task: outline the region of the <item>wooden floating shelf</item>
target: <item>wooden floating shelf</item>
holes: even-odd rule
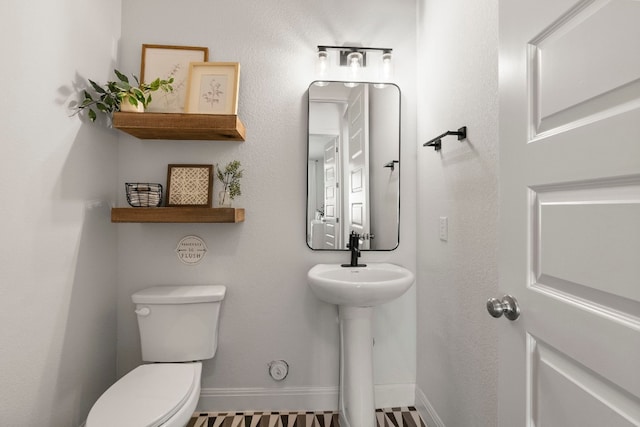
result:
[[[113,127],[141,139],[193,140],[205,140],[218,141],[222,140],[235,141],[244,141],[246,129],[237,115],[190,114],[182,113],[156,113],[114,112],[113,117]]]
[[[118,223],[236,223],[245,221],[245,212],[244,208],[214,208],[192,207],[158,207],[156,208],[112,208],[111,213],[111,222]]]

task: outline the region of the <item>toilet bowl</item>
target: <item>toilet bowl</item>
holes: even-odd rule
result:
[[[195,410],[199,397],[200,390],[201,362],[176,364],[164,363],[141,365],[130,372],[109,388],[100,398],[92,408],[85,427],[184,427],[187,423]]]
[[[86,427],[185,427],[196,408],[199,397],[202,366],[200,360],[211,359],[217,350],[218,321],[221,302],[226,292],[225,286],[158,286],[141,291],[133,295],[141,338],[142,358],[149,363],[138,366],[115,383],[99,398],[92,408],[87,419]]]

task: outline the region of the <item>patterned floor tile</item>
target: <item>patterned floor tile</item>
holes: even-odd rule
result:
[[[329,411],[323,412],[270,412],[246,411],[244,412],[199,412],[195,413],[186,427],[339,427],[339,413]],[[415,407],[398,407],[376,410],[376,419],[378,427],[426,427]]]

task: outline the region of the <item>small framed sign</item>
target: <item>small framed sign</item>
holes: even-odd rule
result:
[[[172,207],[180,206],[203,207],[212,207],[213,165],[183,164],[168,164],[167,187],[167,206]]]
[[[198,236],[191,235],[183,238],[179,241],[176,250],[179,260],[185,264],[190,265],[197,265],[204,257],[206,255],[207,249],[205,242]]]

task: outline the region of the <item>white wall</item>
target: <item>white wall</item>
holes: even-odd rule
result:
[[[258,2],[239,0],[171,2],[167,0],[141,0],[123,3],[121,71],[139,73],[141,43],[208,46],[211,61],[236,61],[241,63],[239,114],[247,128],[246,143],[143,141],[121,134],[119,146],[118,197],[120,206],[125,206],[123,187],[126,181],[165,182],[167,163],[226,163],[234,159],[240,160],[245,171],[241,196],[234,204],[246,209],[247,221],[241,224],[124,224],[118,226],[118,355],[120,376],[140,363],[138,334],[130,294],[149,285],[214,283],[227,285],[228,291],[221,314],[220,340],[217,356],[203,366],[203,392],[211,395],[236,389],[269,393],[298,387],[333,390],[338,384],[338,331],[336,307],[317,301],[306,285],[306,271],[317,262],[345,262],[349,254],[312,252],[305,243],[306,151],[306,89],[314,78],[316,46],[358,42],[366,46],[393,47],[397,82],[402,90],[403,197],[401,246],[395,252],[365,253],[363,261],[392,261],[415,270],[415,72],[415,1],[350,1],[275,0]],[[412,387],[415,382],[415,289],[410,290],[403,298],[376,310],[375,381],[381,385],[403,384]],[[180,237],[194,233],[205,240],[210,251],[199,266],[182,266],[173,251]],[[280,384],[268,378],[267,363],[274,359],[286,359],[291,366],[289,377]],[[393,404],[413,404],[413,394],[398,398]],[[201,403],[202,409],[214,409],[215,402]],[[246,398],[237,409],[248,409],[249,402]],[[285,406],[297,405],[290,397]]]
[[[498,21],[497,0],[451,1],[420,0],[418,18],[418,144],[418,294],[418,404],[432,408],[434,426],[496,426],[497,397],[496,322],[486,312],[485,301],[497,294],[497,159]],[[468,126],[468,141],[458,142],[455,137],[445,137],[440,154],[421,144],[447,130],[455,130],[464,125]],[[441,215],[449,218],[449,238],[446,242],[439,240],[438,223]]]
[[[0,78],[4,83],[0,107],[2,167],[0,171],[0,330],[0,423],[3,427],[47,426],[80,426],[96,398],[110,385],[116,375],[116,290],[115,229],[109,221],[109,206],[115,198],[116,132],[83,122],[76,117],[70,117],[69,102],[77,97],[79,87],[85,84],[85,78],[105,79],[116,60],[112,55],[112,44],[118,40],[120,29],[120,1],[106,0],[93,1],[65,0],[54,2],[38,0],[29,2],[11,1],[2,3],[0,47],[3,57]]]

